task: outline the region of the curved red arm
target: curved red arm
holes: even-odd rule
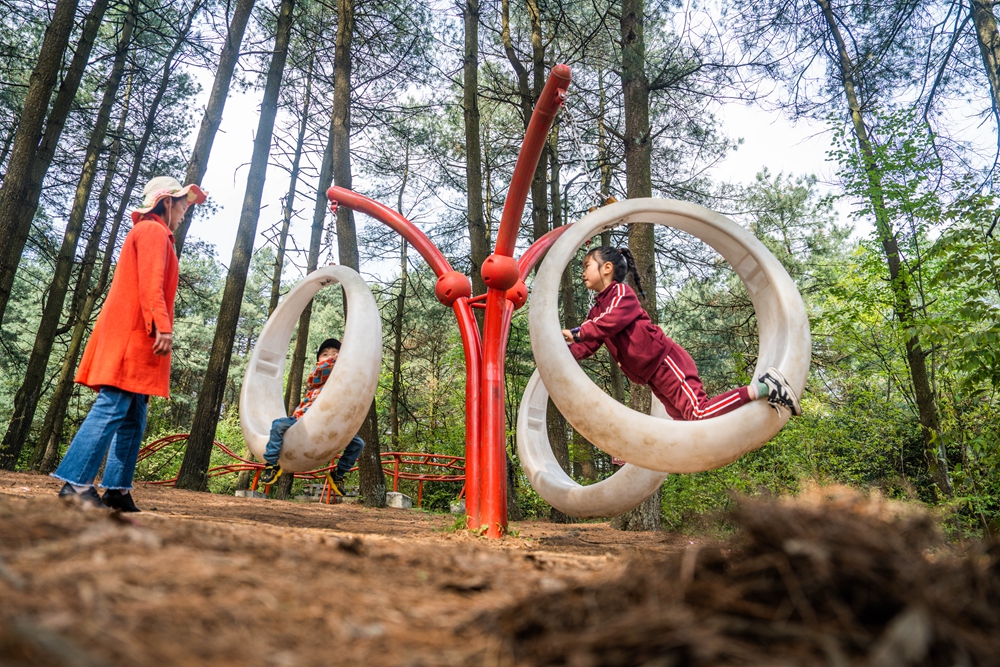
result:
[[[556,114],[565,99],[571,80],[570,68],[564,64],[558,64],[552,68],[549,77],[532,114],[514,170],[505,203],[497,238],[495,253],[501,255],[512,256],[516,244],[517,236],[527,197],[537,164]]]
[[[335,186],[326,191],[331,203],[342,204],[355,211],[364,213],[381,222],[400,234],[426,261],[437,276],[452,271],[452,267],[441,252],[427,236],[410,221],[397,212],[374,200],[348,189]]]

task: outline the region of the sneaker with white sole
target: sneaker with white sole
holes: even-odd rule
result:
[[[780,415],[782,408],[787,409],[792,416],[800,416],[802,412],[798,397],[785,378],[775,367],[769,367],[765,373],[757,379],[769,388],[767,403]]]

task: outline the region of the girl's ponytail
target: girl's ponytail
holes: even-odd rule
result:
[[[620,248],[618,249],[625,261],[628,273],[632,275],[637,290],[642,297],[645,298],[645,294],[642,288],[640,276],[633,256],[631,252],[628,248]]]

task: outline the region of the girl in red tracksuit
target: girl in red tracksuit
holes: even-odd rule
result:
[[[735,389],[709,399],[704,390],[694,361],[687,352],[652,323],[631,287],[625,283],[626,275],[631,274],[638,289],[642,292],[639,276],[630,250],[601,247],[589,250],[583,261],[583,280],[587,288],[598,292],[595,304],[580,327],[562,332],[574,357],[578,360],[591,356],[604,344],[629,380],[635,383],[648,384],[652,392],[663,404],[670,417],[677,420],[700,420],[724,414],[754,400],[764,397],[777,412],[785,408],[793,415],[801,415],[801,409],[797,396],[780,372],[772,366],[753,384]]]

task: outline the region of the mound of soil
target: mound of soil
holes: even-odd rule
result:
[[[959,553],[945,546],[933,518],[923,510],[866,497],[854,491],[837,487],[814,490],[799,498],[773,501],[742,499],[731,517],[740,530],[728,543],[696,547],[665,557],[636,559],[611,583],[581,583],[571,589],[525,599],[498,613],[485,615],[479,620],[500,639],[508,662],[526,665],[566,665],[571,667],[776,665],[816,665],[874,667],[1000,665],[1000,550],[994,545],[974,545]]]

